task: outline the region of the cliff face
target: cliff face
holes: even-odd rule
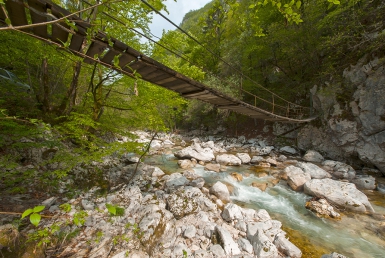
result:
[[[314,105],[322,114],[320,118],[322,125],[306,125],[298,134],[298,147],[303,150],[314,149],[324,153],[327,157],[338,160],[344,160],[353,163],[359,163],[376,167],[385,175],[385,59],[373,58],[369,59],[365,56],[356,64],[343,72],[344,81],[338,84],[331,82],[320,88],[315,87],[312,92]]]

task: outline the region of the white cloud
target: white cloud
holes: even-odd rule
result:
[[[212,0],[179,0],[176,2],[173,0],[168,0],[163,3],[165,3],[169,12],[169,14],[162,12],[166,17],[172,21],[177,25],[181,25],[180,24],[185,14],[190,11],[199,9]],[[151,32],[155,35],[159,37],[162,35],[162,30],[172,30],[176,29],[172,24],[167,21],[162,17],[156,14],[154,14],[153,22],[150,26]]]

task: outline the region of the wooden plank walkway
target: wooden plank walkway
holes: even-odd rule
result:
[[[63,21],[52,24],[52,30],[46,25],[22,29],[23,31],[34,34],[38,38],[51,41],[63,46],[63,42],[70,42],[68,49],[75,54],[84,58],[84,62],[91,64],[97,62],[110,68],[132,77],[134,71],[140,74],[142,79],[175,92],[188,99],[197,99],[214,105],[221,109],[226,109],[255,118],[273,121],[297,123],[309,122],[317,117],[311,115],[310,109],[289,102],[279,105],[274,103],[274,93],[272,102],[262,99],[255,95],[251,94],[255,101],[255,106],[226,95],[199,82],[191,79],[139,52],[124,43],[101,32],[87,40],[87,30],[92,26],[73,14],[48,0],[5,0],[6,13],[0,8],[0,26],[7,26],[6,21],[7,16],[11,21],[12,26],[20,26],[30,24],[37,24],[68,16],[68,20],[75,21],[76,31]],[[257,98],[271,106],[268,110],[256,106]],[[118,57],[119,65],[115,67],[112,61]]]

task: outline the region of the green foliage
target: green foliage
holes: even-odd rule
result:
[[[73,221],[76,226],[80,226],[84,225],[85,221],[88,216],[87,212],[83,211],[78,211],[80,212],[76,212],[73,217]]]
[[[59,207],[59,208],[67,213],[71,211],[72,209],[71,205],[67,203],[63,203],[65,204],[61,204]]]
[[[130,240],[130,238],[124,235],[118,235],[114,237],[113,237],[112,241],[115,246],[119,244],[121,244],[125,242],[129,242]]]
[[[94,151],[98,148],[97,143],[98,138],[94,134],[90,133],[91,130],[95,130],[99,124],[92,119],[89,115],[73,112],[67,117],[58,117],[57,119],[61,119],[65,118],[66,121],[56,126],[59,131],[63,137],[73,140],[75,143],[88,150]]]
[[[96,237],[94,241],[96,242],[94,243],[99,243],[101,240],[104,234],[103,235],[103,231],[97,231],[96,233]]]
[[[40,222],[41,218],[41,216],[39,213],[44,210],[45,206],[36,206],[32,209],[28,209],[24,211],[21,217],[21,219],[25,218],[25,217],[29,216],[30,220],[31,223],[37,227]]]
[[[56,234],[60,229],[60,225],[56,223],[55,223],[50,226],[43,229],[38,230],[31,233],[28,236],[27,242],[37,242],[37,247],[39,247],[43,245],[47,245],[51,244],[54,239],[56,238]]]
[[[109,211],[110,215],[115,216],[123,216],[125,211],[124,208],[116,206],[117,205],[108,204],[107,202],[106,207],[108,211]]]
[[[129,229],[131,228],[134,235],[139,239],[141,239],[144,233],[145,232],[142,232],[137,223],[131,224],[132,223],[127,223],[125,226],[125,228]]]

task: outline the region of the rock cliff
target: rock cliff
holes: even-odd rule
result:
[[[314,107],[321,113],[320,120],[322,125],[316,123],[303,127],[298,133],[298,147],[303,150],[314,149],[322,153],[327,157],[338,160],[347,161],[353,164],[378,168],[385,175],[385,59],[373,58],[369,59],[366,55],[355,65],[344,70],[343,75],[343,81],[339,83],[328,82],[320,87],[315,86],[312,90]]]

